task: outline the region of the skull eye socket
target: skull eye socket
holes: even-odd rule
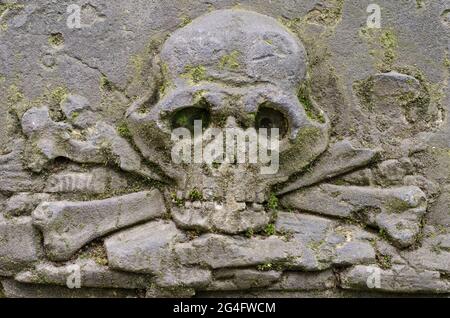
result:
[[[182,127],[190,130],[192,134],[194,131],[194,127],[195,121],[200,120],[202,123],[202,128],[203,130],[209,127],[211,117],[210,113],[207,109],[196,107],[187,107],[175,112],[171,118],[171,124],[173,129]]]
[[[277,110],[273,108],[266,105],[263,105],[259,107],[255,120],[255,127],[258,131],[261,128],[268,128],[268,134],[270,134],[270,128],[279,128],[279,137],[283,137],[287,134],[288,130],[288,122],[284,114]]]

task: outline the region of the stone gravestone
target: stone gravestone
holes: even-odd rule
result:
[[[267,2],[251,1],[216,1],[213,5],[194,1],[128,2],[93,1],[55,2],[43,0],[0,2],[0,98],[3,142],[0,147],[0,297],[130,297],[243,296],[340,297],[450,294],[450,128],[448,122],[450,58],[449,1],[362,1],[344,0]]]

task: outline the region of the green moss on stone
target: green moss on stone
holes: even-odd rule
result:
[[[383,47],[387,49],[394,49],[397,45],[397,40],[395,35],[392,31],[388,30],[381,34],[380,41]]]
[[[307,244],[307,247],[316,252],[320,250],[321,246],[326,242],[323,240],[319,241],[312,241]]]
[[[450,68],[450,59],[448,55],[446,57],[445,55],[444,62],[444,66],[448,68]]]
[[[298,93],[298,98],[304,108],[305,111],[307,116],[311,119],[317,121],[321,123],[325,123],[325,118],[321,112],[315,108],[310,97],[309,93],[308,93],[306,88],[302,86],[299,90]]]
[[[162,81],[159,87],[159,91],[160,97],[165,95],[172,84],[171,83],[169,80],[169,68],[167,64],[165,63],[164,63],[161,65],[161,69]]]
[[[387,29],[379,29],[364,27],[359,30],[359,35],[367,42],[369,54],[374,57],[377,61],[376,66],[379,71],[384,72],[390,72],[393,68],[394,62],[396,58],[396,50],[398,46],[398,40],[396,35],[393,30]]]
[[[393,31],[389,30],[387,30],[382,33],[380,37],[380,41],[381,45],[384,50],[384,57],[383,61],[386,66],[390,69],[392,66],[396,56],[395,50],[396,50],[398,43],[397,38]]]
[[[91,259],[95,261],[98,265],[104,266],[108,266],[108,260],[106,250],[103,244],[103,242],[99,241],[94,241],[88,245],[83,248],[82,249],[79,253],[79,258],[82,259]]]
[[[252,238],[254,235],[254,230],[251,228],[250,228],[245,232],[245,236],[248,238]]]
[[[8,95],[7,99],[10,104],[15,104],[22,101],[24,98],[24,96],[22,92],[18,88],[15,84],[14,84],[10,86],[8,90]]]
[[[275,234],[276,232],[275,225],[273,223],[269,223],[269,225],[268,223],[264,229],[264,234],[267,236],[271,236]]]
[[[131,57],[131,62],[133,66],[135,74],[138,76],[141,76],[141,74],[144,68],[144,60],[142,56],[138,55],[135,55]]]
[[[267,203],[267,207],[271,210],[275,210],[277,209],[279,205],[279,201],[275,194],[273,193],[272,192],[269,196],[268,202]]]
[[[278,231],[277,230],[277,235],[281,236],[284,241],[287,242],[291,241],[294,237],[294,232],[291,230],[287,230],[283,229]],[[289,213],[294,213],[291,211],[289,211]]]
[[[288,256],[285,260],[269,262],[258,265],[257,266],[257,270],[262,271],[271,271],[269,270],[281,271],[292,268],[292,263],[294,262],[295,258],[291,256]]]
[[[172,193],[171,194],[171,198],[173,203],[174,203],[179,207],[183,207],[185,202],[183,198],[179,198],[175,192],[174,192]]]
[[[219,68],[222,69],[235,69],[239,68],[240,64],[238,60],[239,56],[240,56],[240,52],[236,51],[234,51],[229,54],[222,56],[219,62]]]
[[[257,270],[260,271],[268,271],[272,270],[274,266],[273,265],[272,263],[263,263],[265,264],[261,264],[257,266]]]
[[[114,86],[112,82],[104,75],[102,75],[100,79],[100,87],[102,90],[111,91],[113,90]]]
[[[378,233],[381,238],[386,241],[388,241],[388,236],[385,230],[386,229],[379,229],[379,233]]]
[[[331,26],[336,25],[341,18],[344,2],[344,0],[331,0],[330,6],[325,6],[319,9],[315,9],[310,12],[306,17],[306,21],[311,23],[315,23],[322,24],[326,26]]]
[[[389,212],[395,213],[399,213],[404,211],[410,208],[409,204],[401,199],[393,198],[387,202],[386,207],[387,208]]]
[[[367,110],[372,111],[374,106],[373,95],[373,93],[374,81],[372,77],[368,78],[368,79],[354,83],[353,87],[362,104]]]
[[[200,65],[198,66],[191,66],[189,65],[185,67],[185,73],[181,76],[190,80],[194,83],[199,83],[197,82],[203,81],[207,79],[205,67]]]
[[[63,37],[62,33],[54,33],[50,35],[48,39],[49,44],[54,47],[58,47],[62,45],[63,45],[64,41],[64,37]]]
[[[56,88],[50,92],[49,97],[51,102],[57,105],[59,105],[66,100],[68,93],[68,91],[66,87],[61,86]]]
[[[191,18],[187,16],[183,16],[181,19],[181,22],[179,26],[181,28],[191,23],[192,21],[192,19]]]
[[[304,21],[306,19],[302,18],[298,18],[288,19],[284,17],[280,17],[279,16],[278,21],[291,31],[294,33],[297,33],[297,30]]]
[[[385,255],[377,253],[376,257],[377,265],[382,269],[390,269],[392,266],[392,256],[388,255]]]
[[[25,7],[23,4],[11,3],[0,3],[0,16],[7,10],[21,10]]]
[[[280,154],[280,162],[284,169],[288,170],[292,174],[304,171],[308,166],[321,145],[326,146],[324,142],[326,139],[324,130],[318,127],[310,126],[311,127],[306,127],[300,130],[291,148]]]
[[[203,194],[196,188],[195,188],[190,191],[188,196],[191,201],[202,201],[203,199]]]
[[[71,115],[71,119],[74,120],[76,120],[79,116],[79,112],[73,112]]]
[[[127,122],[121,122],[117,127],[117,131],[121,137],[129,139],[133,136],[132,135],[126,123]]]
[[[283,17],[279,17],[278,20],[285,26],[293,32],[298,34],[300,32],[304,29],[303,25],[306,23],[315,24],[319,24],[331,28],[336,26],[341,19],[343,10],[344,0],[328,0],[326,6],[317,6],[308,12],[307,16],[298,17],[290,19]]]

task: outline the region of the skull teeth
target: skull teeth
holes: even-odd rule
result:
[[[262,204],[266,201],[267,197],[265,191],[260,191],[258,192],[248,192],[243,194],[239,194],[239,193],[234,196],[234,200],[239,203],[241,202],[246,203],[253,203]],[[199,192],[201,192],[202,199],[206,202],[218,202],[216,198],[222,198],[224,195],[224,193],[216,193],[218,192],[208,188],[206,188]],[[193,202],[197,200],[192,200],[190,192],[185,192],[179,191],[175,194],[177,198],[183,198],[188,201]]]

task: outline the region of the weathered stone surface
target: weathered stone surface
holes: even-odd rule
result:
[[[31,215],[31,212],[35,209],[37,205],[44,201],[49,201],[50,195],[43,193],[28,193],[19,193],[14,195],[7,200],[4,204],[4,216],[16,216]]]
[[[342,141],[331,146],[315,165],[314,168],[302,175],[301,178],[285,187],[277,193],[281,195],[331,178],[345,173],[357,168],[365,166],[376,158],[377,152],[369,149],[357,149],[353,147],[349,141]]]
[[[34,284],[56,285],[68,287],[68,283],[75,284],[75,275],[79,275],[80,288],[92,287],[90,288],[113,288],[136,289],[145,289],[152,284],[152,278],[149,276],[140,275],[112,270],[105,266],[98,265],[95,261],[87,259],[80,259],[75,262],[62,266],[58,266],[48,263],[41,263],[36,265],[33,269],[21,272],[14,277],[16,281],[23,283]]]
[[[278,298],[332,298],[347,297],[348,299],[350,293],[345,294],[339,290],[315,291],[291,291],[257,290],[248,290],[246,291],[237,291],[215,292],[210,291],[204,292],[198,292],[196,296],[203,298],[246,298],[265,298],[275,299]]]
[[[398,160],[391,159],[393,160],[387,160],[382,162],[378,164],[377,169],[380,175],[381,179],[382,179],[380,183],[391,184],[398,184],[405,176],[408,173],[407,168],[405,163]]]
[[[362,107],[365,108],[370,119],[375,120],[372,124],[376,130],[373,135],[379,133],[380,143],[387,144],[392,148],[408,135],[412,136],[420,130],[424,131],[435,125],[442,120],[438,107],[431,101],[429,91],[424,84],[423,79],[419,81],[419,76],[415,77],[410,75],[400,73],[393,71],[376,74],[359,83],[354,86],[357,95],[359,96]],[[392,34],[384,35],[389,37],[393,38]],[[395,151],[393,148],[389,151]]]
[[[358,228],[359,227],[349,225],[343,226],[336,222],[325,218],[304,214],[280,212],[275,226],[279,233],[287,233],[293,236],[294,240],[300,242],[307,247],[304,252],[304,257],[310,260],[310,265],[309,270],[323,270],[335,265],[340,266],[344,265],[373,263],[375,260],[375,252],[373,247],[370,242],[374,240],[376,236]]]
[[[335,287],[337,283],[336,278],[332,270],[327,270],[320,272],[296,272],[290,271],[284,272],[282,276],[280,281],[274,284],[268,288],[269,290],[288,291],[297,291],[320,290],[326,290]]]
[[[392,71],[391,72],[385,73],[377,74],[373,76],[373,86],[372,91],[375,96],[379,98],[380,101],[384,101],[383,98],[389,98],[400,97],[401,95],[408,94],[413,95],[409,98],[413,99],[418,97],[420,89],[420,83],[417,79],[412,76]]]
[[[11,279],[5,279],[1,281],[6,298],[126,298],[137,297],[138,293],[136,291],[127,289],[90,288],[72,289],[56,286],[25,284],[17,282]]]
[[[96,238],[130,225],[162,216],[166,211],[162,194],[157,190],[152,190],[130,194],[103,200],[82,202],[59,201],[55,202],[45,202],[39,205],[33,213],[33,224],[43,232],[44,238],[44,243],[48,257],[54,260],[67,260],[82,246]]]
[[[429,180],[423,176],[421,175],[409,175],[411,176],[407,176],[403,179],[403,183],[408,186],[415,186],[420,188],[427,196],[428,197],[433,197],[439,193],[439,185],[436,183]]]
[[[336,257],[333,262],[337,265],[351,265],[357,263],[372,263],[375,259],[375,252],[372,246],[369,242],[347,242],[342,245],[337,247],[336,252]]]
[[[150,297],[160,297],[167,296],[168,290],[175,290],[178,288],[201,288],[207,286],[211,280],[211,271],[207,269],[180,266],[173,252],[175,243],[186,240],[185,235],[179,230],[175,226],[173,222],[165,221],[155,221],[115,234],[105,240],[105,245],[107,252],[110,267],[118,270],[139,273],[145,273],[154,275],[154,286],[148,290]]]
[[[86,97],[78,95],[69,94],[62,103],[61,106],[61,110],[63,111],[67,118],[72,118],[74,114],[79,112],[90,108],[88,99]]]
[[[277,217],[275,225],[277,231],[283,233],[287,232],[295,234],[295,236],[301,238],[306,243],[313,241],[320,242],[318,241],[323,241],[335,225],[334,221],[321,217],[298,213],[280,212]]]
[[[282,273],[277,271],[260,271],[253,269],[220,269],[215,271],[214,272],[214,279],[211,284],[207,286],[206,290],[219,290],[223,291],[230,290],[242,290],[264,288],[273,284],[279,280]]]
[[[380,239],[382,240],[377,240],[373,242],[374,247],[377,253],[377,261],[381,266],[385,268],[391,266],[392,264],[405,265],[408,263],[401,255],[396,247],[391,245],[387,240]]]
[[[174,266],[173,269],[169,267],[165,269],[160,271],[156,276],[154,281],[157,286],[161,288],[171,289],[182,288],[191,288],[200,289],[204,288],[209,285],[212,279],[212,275],[210,270],[201,268],[191,267]]]
[[[172,249],[175,242],[186,240],[184,233],[176,228],[173,222],[160,220],[160,221],[150,222],[136,227],[132,229],[123,231],[113,235],[105,240],[105,245],[107,252],[109,264],[114,269],[129,271],[133,272],[155,274],[153,275],[161,274],[165,271],[170,269],[170,261],[173,260]]]
[[[410,251],[403,251],[401,254],[410,264],[416,268],[424,270],[438,271],[442,273],[450,274],[450,246],[449,248],[450,235],[445,227],[438,227],[436,228],[428,226],[424,230],[424,238],[421,246],[417,249]]]
[[[410,267],[403,265],[395,265],[390,269],[384,270],[377,267],[358,265],[341,273],[341,286],[346,289],[367,290],[372,289],[375,291],[403,293],[450,293],[450,283],[446,278],[442,279],[441,275],[436,271],[416,270]],[[379,274],[379,281],[373,277]]]
[[[210,267],[214,269],[226,267],[246,267],[275,262],[280,263],[284,263],[298,267],[302,266],[302,246],[296,242],[285,242],[280,237],[257,238],[246,239],[241,237],[231,237],[213,234],[207,234],[188,242],[175,245],[175,251],[181,263],[187,265],[200,265]]]
[[[323,186],[314,187],[289,194],[281,199],[281,203],[287,208],[293,208],[315,213],[337,217],[349,217],[354,208],[347,202],[339,199],[338,196],[340,193],[339,191],[342,187],[331,185],[321,185]],[[335,192],[331,191],[336,188]]]
[[[368,168],[360,170],[359,170],[349,173],[345,175],[340,178],[343,182],[350,185],[361,186],[369,186],[374,184],[374,176],[372,170]]]
[[[103,168],[96,168],[88,172],[62,172],[54,174],[47,179],[47,183],[45,189],[46,192],[51,193],[79,193],[98,194],[116,190],[126,187],[127,183],[125,179],[120,177],[116,172]]]
[[[421,217],[425,214],[427,203],[425,194],[418,187],[401,187],[385,189],[366,187],[342,186],[324,184],[324,185],[303,190],[285,196],[282,200],[284,206],[311,212],[338,217],[351,218],[361,221],[369,225],[373,225],[385,231],[389,236],[392,241],[402,247],[407,247],[414,243],[416,237],[420,230],[420,223]]]
[[[90,106],[87,98],[83,96],[69,94],[61,105],[61,109],[67,118],[70,118],[74,126],[84,129],[95,125],[95,122],[99,120],[98,114],[93,111]]]
[[[450,204],[450,184],[445,184],[447,185],[442,186],[440,195],[436,199],[435,203],[429,207],[428,220],[430,225],[446,228],[448,229],[450,226],[450,213],[444,213],[441,211],[447,211]]]
[[[158,286],[154,285],[149,288],[146,291],[145,297],[148,298],[189,298],[195,296],[196,292],[195,289],[187,287],[166,288],[162,288]]]
[[[207,234],[189,242],[177,244],[175,248],[179,261],[184,264],[206,266],[213,268],[258,266],[274,268],[279,267],[306,270],[310,271],[330,268],[333,264],[337,265],[360,264],[375,262],[375,253],[368,240],[375,239],[373,235],[362,236],[354,229],[337,228],[322,235],[321,239],[307,239],[305,235],[298,235],[294,233],[293,238],[287,240],[280,237],[273,236],[266,238],[252,238],[246,239],[238,237],[230,237],[212,234]]]
[[[4,219],[0,214],[0,276],[10,276],[20,271],[24,268],[31,265],[35,262],[37,262],[42,253],[42,249],[40,245],[40,238],[37,232],[32,225],[32,221],[30,217],[23,217],[11,219]]]
[[[63,122],[56,122],[51,119],[48,107],[43,106],[29,109],[23,116],[21,122],[23,132],[28,138],[26,145],[26,150],[34,156],[27,155],[29,162],[28,167],[36,171],[40,171],[48,161],[60,157],[68,157],[83,156],[79,149],[66,149],[65,144],[70,138],[70,125]],[[91,157],[96,156],[96,160],[91,160],[91,162],[100,162],[100,154],[92,154],[94,148],[89,155]],[[78,158],[85,162],[90,162],[85,158]],[[35,152],[33,148],[37,148]]]

